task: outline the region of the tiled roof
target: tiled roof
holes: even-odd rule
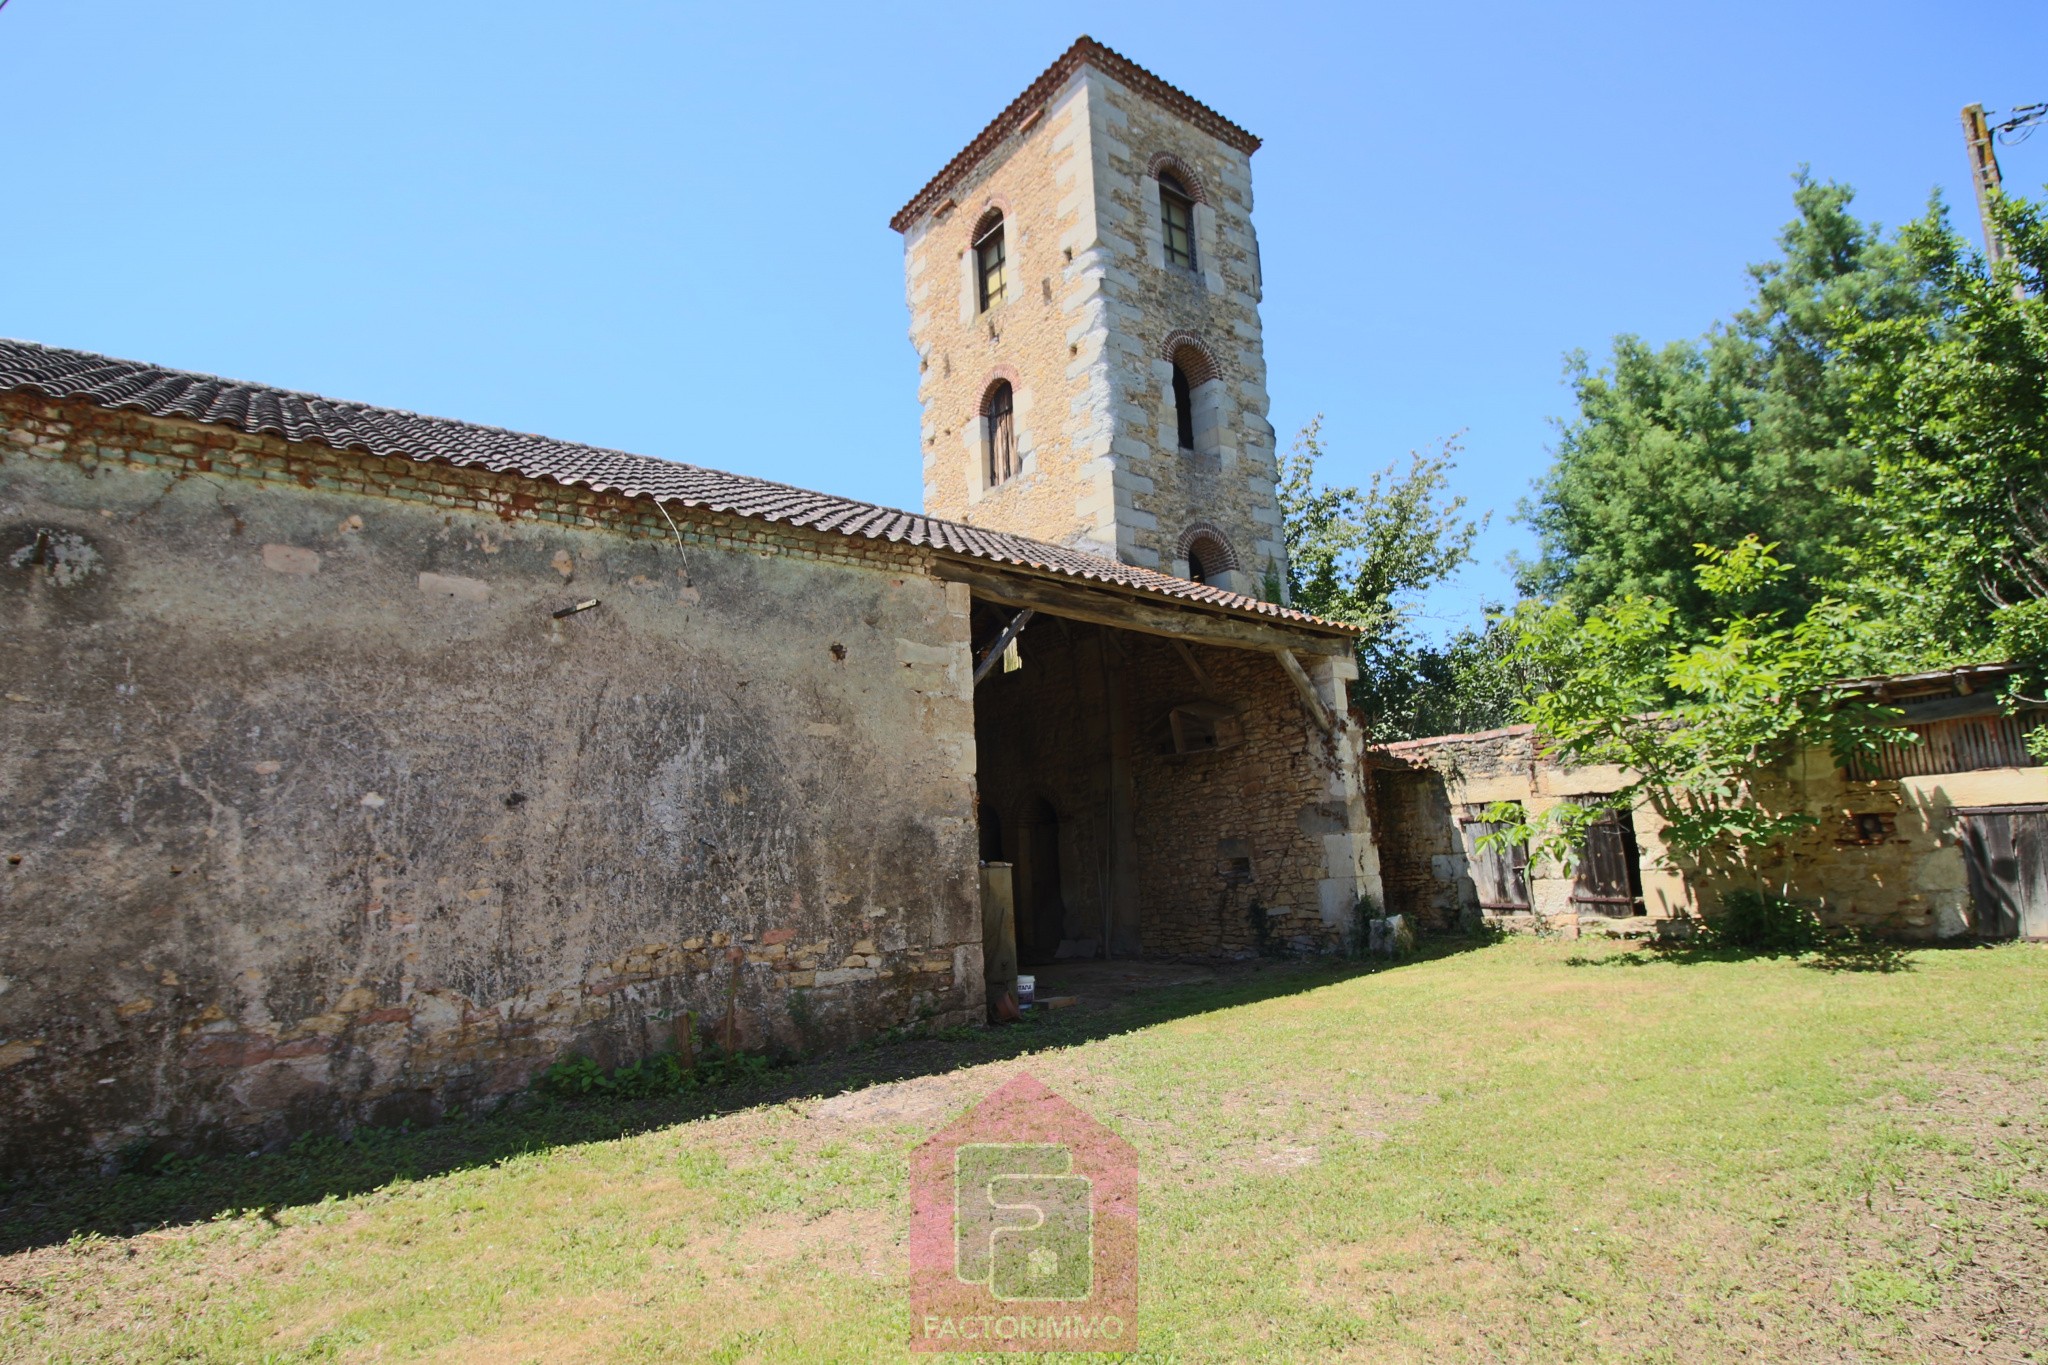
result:
[[[1211,108],[1122,55],[1083,35],[892,217],[890,227],[902,233],[964,179],[989,152],[1050,100],[1078,67],[1089,65],[1142,93],[1220,141],[1250,156],[1261,144],[1260,139]]]
[[[979,560],[1018,566],[1230,611],[1336,630],[1351,628],[1284,607],[1049,543],[736,474],[535,435],[316,396],[28,342],[0,339],[0,392],[21,391],[170,419],[179,419],[329,447],[493,471],[860,538],[906,543]]]

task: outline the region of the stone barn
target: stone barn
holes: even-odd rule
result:
[[[0,346],[0,1113],[0,1169],[153,1141],[255,1144],[311,1127],[424,1119],[503,1096],[570,1051],[620,1063],[671,1045],[685,1011],[708,1037],[791,1051],[841,1044],[888,1028],[983,1018],[979,853],[1015,858],[1030,871],[1026,954],[1242,953],[1259,938],[1335,947],[1369,878],[1354,731],[1339,721],[1352,636],[1282,607],[1051,545],[683,465],[19,343]],[[1027,608],[1015,645],[976,663]]]
[[[981,1021],[993,961],[1337,949],[1378,881],[1344,686],[1354,675],[1355,632],[1289,609],[1258,315],[1247,132],[1118,55],[1082,38],[899,213],[924,414],[925,516],[642,456],[13,341],[0,344],[0,1014],[0,1171],[152,1144],[254,1146],[303,1129],[418,1120],[496,1100],[572,1051],[620,1064],[695,1036],[734,1047],[802,1052],[900,1027]],[[1016,945],[984,942],[982,864],[1010,865]]]

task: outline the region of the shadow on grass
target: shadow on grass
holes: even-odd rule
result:
[[[1829,939],[1811,948],[1753,948],[1684,941],[1648,945],[1623,952],[1597,956],[1580,954],[1566,958],[1566,966],[1605,968],[1643,967],[1655,964],[1690,965],[1739,962],[1762,959],[1795,961],[1804,968],[1831,973],[1869,973],[1892,974],[1916,970],[1911,951],[1901,945],[1881,940],[1858,937]]]
[[[805,1059],[723,1088],[640,1099],[603,1097],[562,1101],[529,1091],[488,1116],[452,1117],[428,1128],[357,1129],[349,1138],[308,1135],[280,1153],[166,1158],[151,1171],[38,1179],[0,1186],[0,1255],[86,1236],[124,1236],[156,1227],[252,1211],[271,1219],[277,1209],[359,1194],[393,1183],[486,1167],[566,1146],[614,1140],[746,1108],[834,1094],[1087,1043],[1175,1019],[1257,1003],[1442,958],[1485,945],[1481,939],[1429,939],[1403,964],[1316,959],[1227,964],[1216,980],[1144,990],[1086,1008],[1036,1013],[1022,1024],[986,1029],[962,1028],[939,1036],[886,1038],[843,1052]]]

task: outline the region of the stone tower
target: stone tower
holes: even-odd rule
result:
[[[904,238],[911,339],[919,360],[925,512],[1042,539],[1250,594],[1286,576],[1260,322],[1261,270],[1253,226],[1249,157],[1261,144],[1252,134],[1120,55],[1083,36],[952,160],[891,221]]]

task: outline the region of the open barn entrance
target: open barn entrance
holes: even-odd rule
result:
[[[1020,961],[1029,967],[1057,960],[1060,944],[1066,940],[1067,918],[1060,869],[1061,824],[1055,806],[1041,796],[1031,801],[1028,820],[1019,831],[1016,870],[1017,921]]]
[[[986,597],[978,583],[972,606],[978,803],[982,860],[1007,865],[1017,959],[1023,971],[1056,983],[1063,963],[1228,959],[1336,949],[1351,932],[1367,835],[1349,734],[1334,725],[1350,658],[1349,641],[1141,606],[1140,629],[1116,624],[1123,604],[1105,594],[1075,594],[1076,604],[998,582]],[[1095,971],[1097,984],[1125,975]],[[1173,634],[1154,618],[1186,626]]]

